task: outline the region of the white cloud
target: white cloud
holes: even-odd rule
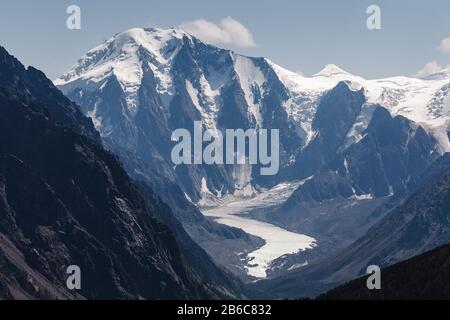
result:
[[[437,73],[445,69],[449,69],[450,65],[444,66],[437,62],[437,61],[434,61],[427,63],[424,67],[417,72],[415,76],[418,78],[425,78]],[[441,40],[440,44],[436,49],[442,52],[449,53],[450,53],[450,37]]]
[[[422,69],[417,72],[416,77],[419,78],[424,78],[439,72],[443,70],[445,68],[449,68],[449,66],[444,67],[436,61],[432,61],[432,62],[427,63]]]
[[[438,47],[438,51],[439,50],[443,52],[450,53],[450,38],[447,38],[443,39]]]
[[[181,24],[180,28],[184,30],[203,41],[210,44],[249,48],[255,47],[255,42],[251,33],[245,26],[238,21],[230,17],[228,17],[221,20],[219,24],[214,23],[203,19],[199,19]]]

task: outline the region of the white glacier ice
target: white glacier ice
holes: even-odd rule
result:
[[[393,77],[382,79],[367,80],[363,78],[349,73],[334,65],[328,65],[320,72],[310,77],[303,76],[285,69],[267,60],[279,78],[286,86],[290,95],[289,100],[285,102],[285,108],[289,115],[301,125],[306,131],[310,141],[314,134],[312,127],[312,123],[320,97],[327,91],[331,89],[341,81],[349,82],[351,90],[363,89],[369,104],[379,104],[387,108],[393,116],[401,115],[421,125],[435,136],[440,143],[441,151],[446,152],[450,151],[450,143],[446,132],[450,129],[450,108],[446,101],[450,100],[450,72],[445,73],[441,72],[439,76],[422,79],[407,77]],[[359,120],[367,118],[363,113]],[[353,142],[359,141],[356,135]],[[358,133],[353,129],[353,133]]]
[[[243,92],[244,92],[246,101],[250,112],[255,119],[258,125],[262,125],[262,120],[260,106],[258,102],[259,97],[255,95],[257,91],[261,97],[264,93],[264,86],[265,78],[263,74],[260,69],[256,66],[251,58],[245,57],[240,55],[234,54],[233,56],[234,60],[234,64],[235,70],[239,78]]]
[[[316,244],[316,240],[309,236],[292,232],[268,223],[256,220],[244,215],[248,212],[277,205],[287,199],[292,193],[297,188],[303,183],[312,177],[296,183],[284,183],[276,186],[271,189],[261,192],[253,198],[242,198],[231,196],[225,197],[220,204],[215,203],[214,206],[207,207],[200,209],[205,216],[214,217],[218,223],[242,229],[245,232],[263,239],[265,243],[262,247],[248,254],[249,264],[246,266],[248,274],[257,278],[264,278],[267,276],[266,272],[272,261],[284,255],[296,253],[303,250],[315,248]]]

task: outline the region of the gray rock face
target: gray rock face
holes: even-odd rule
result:
[[[207,187],[215,194],[234,193],[240,186],[234,174],[233,166],[221,165],[177,166],[174,171],[170,155],[174,144],[170,139],[172,131],[179,128],[186,128],[193,134],[194,121],[203,121],[204,129],[216,128],[220,130],[240,128],[244,130],[257,127],[280,129],[282,162],[286,165],[288,158],[302,142],[297,133],[298,128],[294,125],[281,105],[288,96],[285,88],[267,61],[262,58],[247,58],[228,51],[210,46],[178,30],[139,29],[130,31],[116,36],[103,45],[105,49],[99,49],[89,53],[79,61],[79,66],[55,82],[68,97],[82,106],[84,113],[92,117],[107,146],[111,141],[118,146],[134,153],[148,166],[177,183],[186,194],[195,202],[202,198],[202,179],[206,180]],[[133,85],[134,94],[125,86],[130,80],[113,72],[102,73],[105,65],[118,68],[121,59],[126,60],[128,71],[136,69],[138,78]],[[258,176],[259,169],[255,166],[244,183],[255,185],[273,185],[278,178],[266,179]],[[94,83],[88,75],[101,77],[98,83]]]

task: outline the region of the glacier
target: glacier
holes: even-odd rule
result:
[[[233,227],[239,228],[250,234],[263,239],[266,243],[261,247],[254,251],[247,253],[246,260],[246,268],[249,275],[258,278],[265,278],[271,262],[285,255],[299,253],[297,252],[312,249],[317,245],[317,241],[313,237],[289,231],[282,228],[266,222],[258,221],[247,216],[247,213],[257,210],[266,210],[282,203],[291,195],[296,188],[310,179],[309,178],[302,181],[291,183],[284,183],[276,186],[268,190],[263,190],[253,197],[241,197],[229,196],[223,199],[219,204],[215,203],[203,203],[202,213],[206,216],[214,218],[218,222]]]

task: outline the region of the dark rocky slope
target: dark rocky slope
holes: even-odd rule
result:
[[[32,67],[26,68],[14,57],[10,55],[4,48],[0,46],[0,90],[3,94],[7,94],[11,99],[18,100],[27,105],[35,111],[42,113],[51,117],[54,121],[72,129],[76,132],[82,134],[100,142],[100,136],[94,127],[92,120],[84,116],[79,107],[64,96],[42,72]]]
[[[158,220],[155,216],[172,216],[170,209],[156,197],[150,198],[150,189],[146,197],[125,172],[117,158],[97,143],[98,137],[91,124],[40,72],[27,70],[2,48],[0,54],[0,277],[0,298],[89,298],[93,299],[116,298],[134,299],[207,298],[229,297],[233,294],[225,288],[203,280],[197,272],[188,263],[171,231]],[[82,272],[82,289],[74,293],[65,289],[67,265],[78,265]],[[34,80],[47,85],[39,87]],[[30,73],[37,75],[37,79],[30,77]],[[204,254],[206,265],[210,259]],[[222,272],[216,267],[216,275]]]
[[[366,284],[367,280],[367,276],[352,281],[336,288],[325,294],[320,296],[319,299],[332,300],[379,300],[410,299],[433,300],[450,299],[450,245],[445,245],[424,254],[391,266],[381,270],[381,290],[368,290]]]

